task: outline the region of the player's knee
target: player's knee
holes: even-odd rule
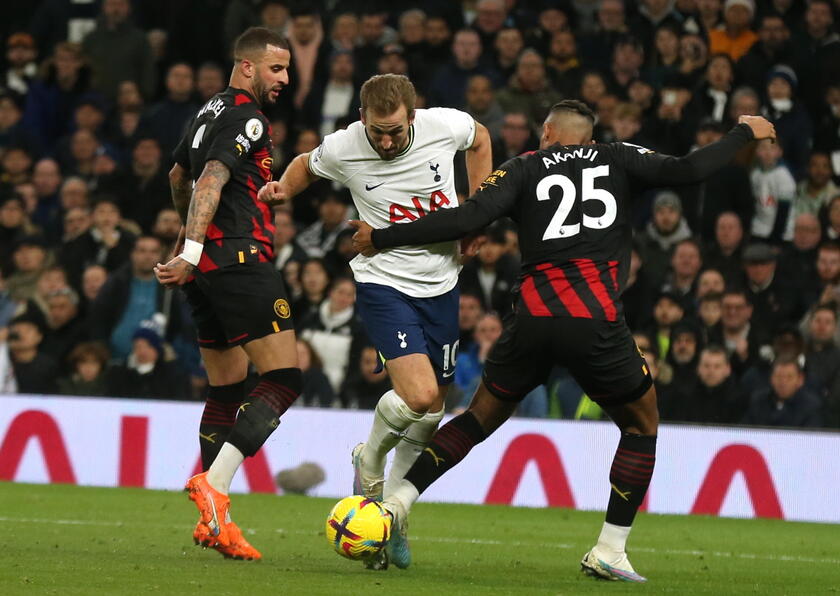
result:
[[[413,412],[423,413],[427,412],[438,400],[439,391],[437,385],[424,386],[420,385],[412,388],[406,391],[406,395],[401,395],[406,404]]]

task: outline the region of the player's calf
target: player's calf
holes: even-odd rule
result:
[[[260,376],[258,383],[241,405],[236,422],[227,441],[239,450],[245,457],[254,455],[278,426],[280,417],[298,397],[302,388],[302,374],[300,368],[283,368],[270,371]]]
[[[215,459],[235,423],[237,413],[244,397],[245,380],[233,384],[209,387],[206,401],[199,428],[199,439],[202,463],[202,468],[205,472]]]

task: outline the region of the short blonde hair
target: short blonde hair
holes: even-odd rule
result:
[[[416,96],[416,91],[410,80],[405,75],[390,74],[374,75],[364,83],[361,89],[360,96],[361,107],[365,112],[369,110],[379,115],[389,115],[397,111],[400,105],[404,105],[409,116],[415,108]]]

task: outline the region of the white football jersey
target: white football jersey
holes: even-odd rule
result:
[[[361,219],[376,228],[413,221],[435,210],[457,207],[458,203],[454,181],[453,158],[456,151],[468,149],[473,143],[475,135],[475,120],[465,112],[447,108],[416,109],[407,147],[391,161],[382,160],[372,146],[361,122],[355,122],[345,130],[337,131],[324,138],[322,144],[310,153],[309,170],[320,177],[336,181],[349,189]],[[421,246],[406,246],[385,250],[371,257],[357,256],[350,262],[356,281],[386,285],[413,297],[425,298],[441,295],[455,287],[460,269],[458,243],[452,241]]]

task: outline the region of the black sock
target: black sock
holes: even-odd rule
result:
[[[472,412],[468,411],[451,420],[437,431],[430,442],[406,474],[405,479],[412,483],[417,489],[420,494],[437,479],[463,459],[475,445],[483,441],[487,436],[477,419]]]
[[[235,422],[238,409],[244,396],[245,386],[245,380],[234,384],[219,386],[210,386],[199,428],[199,439],[203,471],[207,471],[227,438]]]
[[[611,492],[606,515],[606,522],[616,525],[627,527],[631,526],[637,511],[642,502],[649,486],[655,463],[656,436],[646,436],[627,433],[623,433],[618,446],[610,471]]]
[[[302,385],[302,374],[300,368],[285,368],[270,371],[260,376],[258,383],[241,405],[236,422],[227,440],[247,457],[255,454],[279,424],[279,419],[301,393]]]

